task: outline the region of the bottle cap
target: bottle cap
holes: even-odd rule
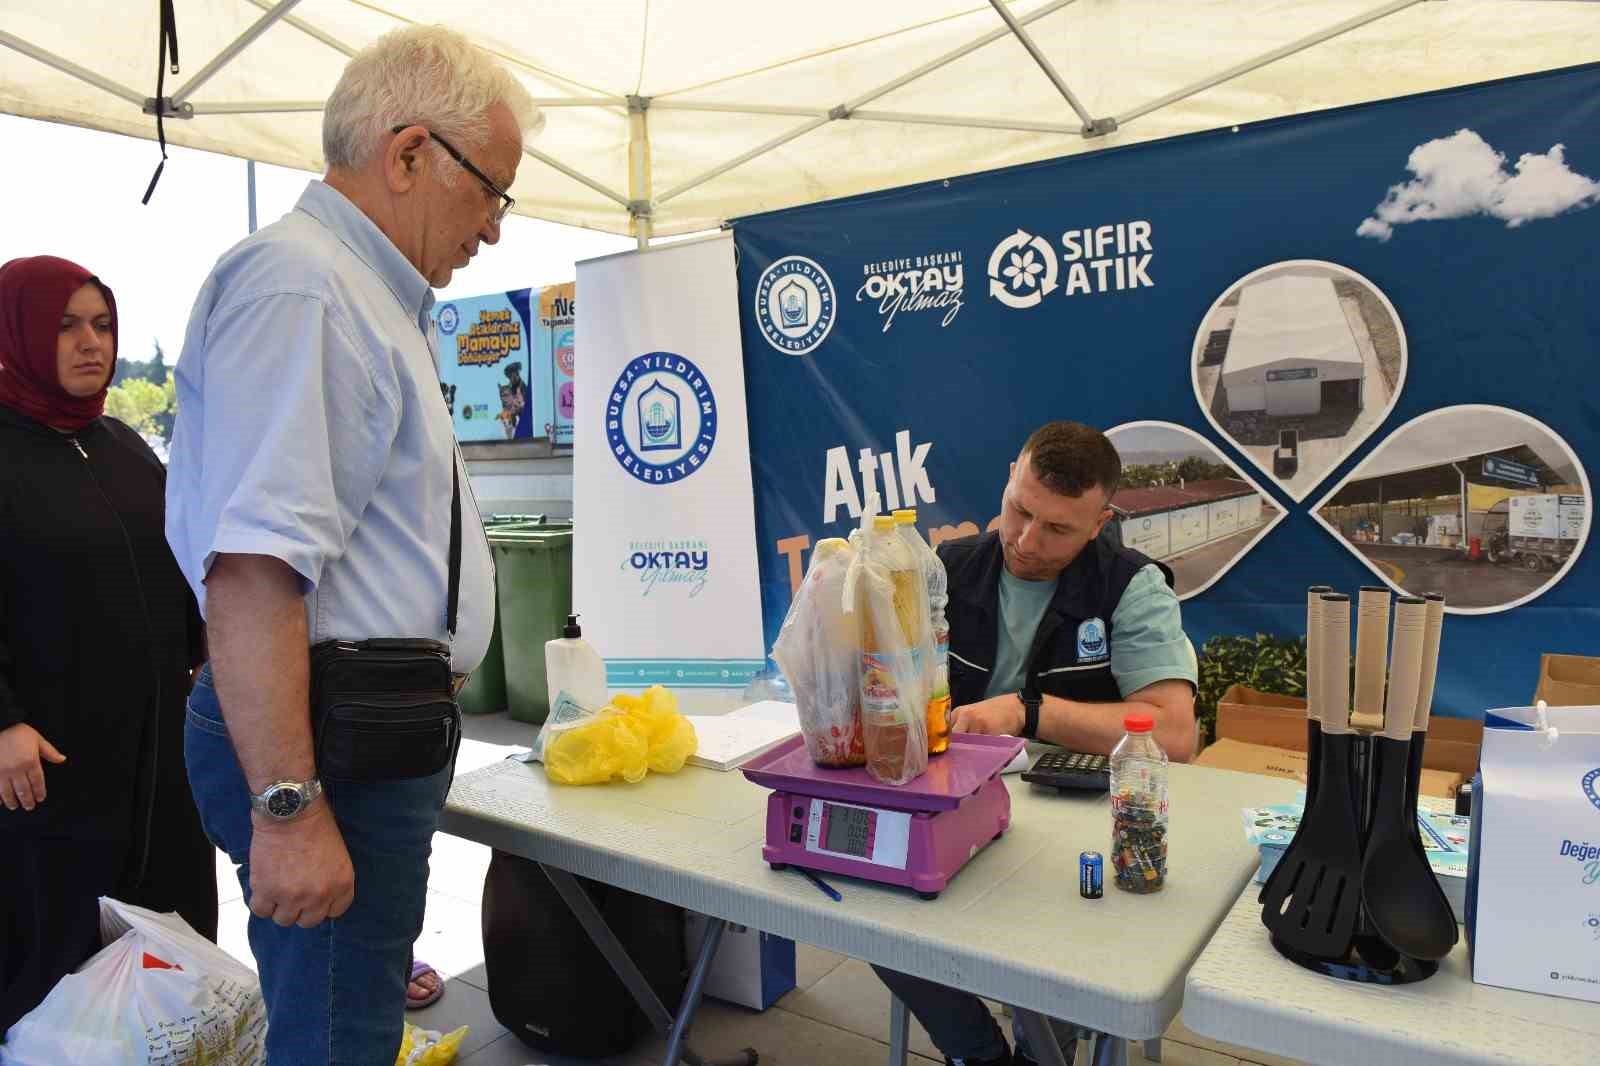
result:
[[[917,511],[913,508],[895,510],[892,515],[896,525],[915,525],[917,522]]]
[[[873,529],[880,532],[885,531],[892,531],[895,526],[895,520],[892,516],[884,515],[878,515],[873,518]]]
[[[578,623],[578,614],[569,614],[562,635],[564,639],[570,639],[581,638],[581,629]]]
[[[1125,716],[1124,727],[1128,733],[1153,733],[1154,723],[1153,718],[1150,714],[1135,713]]]

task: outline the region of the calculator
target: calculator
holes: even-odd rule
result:
[[[1054,787],[1062,791],[1109,791],[1109,759],[1106,755],[1087,754],[1053,749],[1040,755],[1031,767],[1020,775],[1023,780],[1042,785]]]

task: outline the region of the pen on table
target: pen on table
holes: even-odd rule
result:
[[[838,902],[842,901],[842,896],[837,890],[809,870],[802,867],[796,867],[803,875],[834,901]]]

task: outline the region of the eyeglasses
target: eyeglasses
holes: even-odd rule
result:
[[[499,202],[492,220],[499,225],[514,206],[515,200],[511,197],[452,145],[433,131],[428,130],[428,135],[470,174],[476,178]],[[407,128],[406,124],[392,128],[391,133],[396,134]]]

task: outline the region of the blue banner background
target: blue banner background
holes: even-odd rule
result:
[[[1512,227],[1484,215],[1399,225],[1386,243],[1356,233],[1391,187],[1412,177],[1405,164],[1416,146],[1470,128],[1515,166],[1518,157],[1564,145],[1566,162],[1578,175],[1600,176],[1600,64],[1146,144],[741,219],[735,223],[766,646],[770,649],[788,607],[792,564],[810,558],[780,551],[780,540],[844,535],[855,524],[842,509],[831,525],[823,521],[826,452],[844,445],[853,471],[858,448],[895,454],[897,432],[909,431],[909,445],[932,444],[924,463],[938,502],[918,502],[924,528],[969,520],[982,527],[997,513],[1008,464],[1031,428],[1066,417],[1104,427],[1157,418],[1191,427],[1267,487],[1290,515],[1206,592],[1184,602],[1185,626],[1197,647],[1215,633],[1304,633],[1304,586],[1323,581],[1346,591],[1372,582],[1372,573],[1309,515],[1310,508],[1393,430],[1422,412],[1462,403],[1498,404],[1530,413],[1563,437],[1592,476],[1600,459],[1600,394],[1592,371],[1600,334],[1600,209],[1590,207]],[[1397,309],[1407,334],[1410,362],[1398,404],[1379,429],[1297,505],[1215,431],[1198,406],[1190,379],[1191,344],[1213,301],[1245,274],[1276,261],[1316,258],[1347,266],[1377,284]],[[1536,685],[1540,651],[1600,654],[1600,550],[1592,543],[1564,579],[1528,605],[1494,615],[1452,616],[1446,624],[1436,705],[1443,713],[1476,717],[1489,707],[1525,703]],[[987,266],[995,246],[1019,230],[1049,239],[1060,257],[1062,232],[1133,220],[1151,223],[1150,287],[1067,296],[1059,289],[1036,307],[1014,311],[990,296]],[[832,283],[831,329],[804,355],[778,351],[768,340],[758,313],[763,273],[789,255],[820,265]],[[943,252],[961,253],[963,304],[946,326],[947,309],[901,311],[886,332],[876,300],[856,296],[870,265]]]

